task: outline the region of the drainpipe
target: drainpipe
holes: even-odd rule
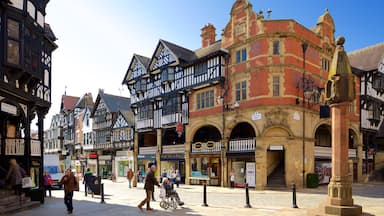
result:
[[[227,82],[229,71],[229,55],[228,53],[225,57],[225,77],[223,85],[224,91],[221,96],[222,98],[222,137],[221,156],[222,169],[221,174],[221,186],[224,186],[225,172],[224,168],[226,168],[225,164],[224,163],[225,157],[225,153],[226,147],[224,142],[226,141],[225,136],[225,130],[226,126],[225,115],[227,98],[227,94],[229,86],[228,82]],[[221,57],[219,62],[220,64],[221,67],[222,60]]]
[[[303,42],[301,46],[302,46],[303,58],[303,72],[302,79],[303,91],[302,96],[303,100],[302,102],[302,106],[303,114],[302,112],[303,117],[302,126],[303,129],[302,134],[302,168],[303,168],[302,172],[302,176],[303,188],[305,188],[305,166],[306,162],[305,151],[305,86],[305,81],[306,63],[306,51],[308,47],[308,44],[304,42]]]

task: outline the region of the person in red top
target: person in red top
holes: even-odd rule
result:
[[[46,192],[48,189],[49,193],[49,197],[51,197],[52,193],[51,195],[52,184],[53,186],[53,181],[48,171],[45,171],[43,182],[44,188],[44,195],[46,198]]]

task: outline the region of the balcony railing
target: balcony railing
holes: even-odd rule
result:
[[[5,139],[5,154],[8,155],[24,155],[25,141],[24,139],[17,139],[7,138],[9,139]]]
[[[229,143],[229,151],[232,152],[253,152],[255,149],[256,144],[256,140],[253,138],[249,139],[242,139],[230,140]]]
[[[31,140],[31,156],[41,156],[41,147],[40,143],[41,144],[40,140]]]
[[[332,157],[332,149],[331,147],[315,146],[314,153],[315,153],[315,157],[319,157],[330,158]],[[357,156],[357,149],[349,149],[348,154],[350,159],[351,158],[356,158]]]
[[[157,150],[157,146],[153,146],[149,147],[139,147],[139,154],[142,155],[147,155],[156,154]]]
[[[219,142],[207,141],[209,142],[197,142],[192,144],[192,147],[191,152],[194,153],[219,153],[221,150],[221,143]]]
[[[181,113],[175,113],[171,114],[162,116],[162,124],[165,125],[177,123],[181,118],[181,116],[180,118]]]
[[[166,145],[162,146],[163,152],[161,153],[170,154],[183,153],[185,152],[185,148],[184,144],[181,144],[177,145]]]

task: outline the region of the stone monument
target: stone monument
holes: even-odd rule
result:
[[[355,98],[355,87],[354,78],[348,58],[343,45],[345,40],[342,36],[336,40],[336,49],[332,61],[328,78],[325,89],[326,99],[330,105],[332,121],[332,176],[328,188],[328,198],[322,211],[327,215],[353,216],[362,214],[362,207],[354,204],[352,197],[352,179],[349,175],[348,153],[349,125],[349,121],[347,117],[348,109],[351,103]]]

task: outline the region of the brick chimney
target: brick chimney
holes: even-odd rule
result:
[[[216,28],[211,24],[209,23],[205,25],[201,30],[202,47],[204,48],[207,47],[212,44],[216,41]]]

